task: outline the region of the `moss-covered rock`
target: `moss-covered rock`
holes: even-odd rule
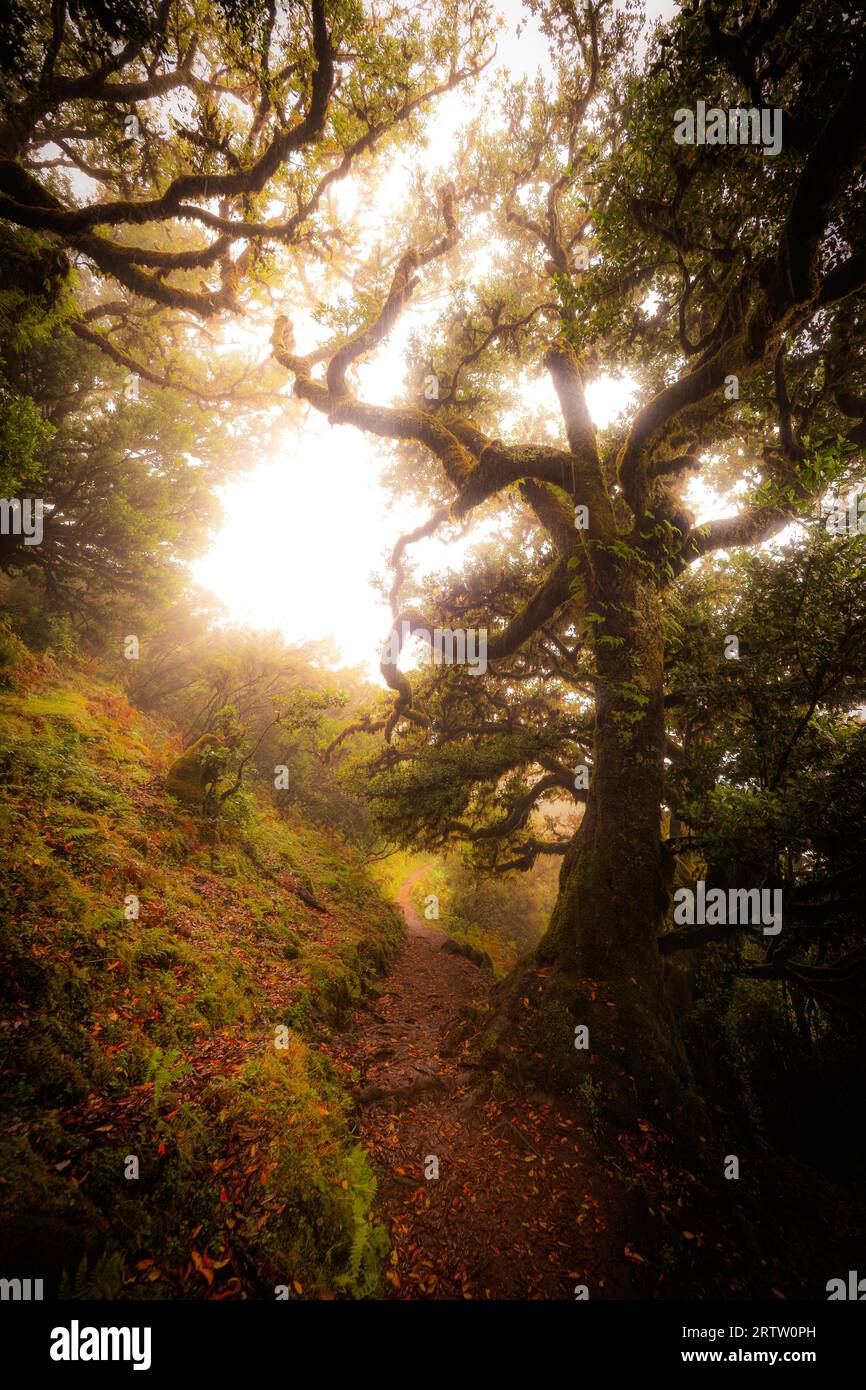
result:
[[[166,789],[175,798],[191,809],[200,809],[208,785],[215,779],[215,752],[224,747],[224,741],[211,732],[203,735],[177,758],[171,765],[166,776]]]

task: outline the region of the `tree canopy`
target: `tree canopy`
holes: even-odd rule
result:
[[[294,394],[335,422],[408,446],[401,480],[429,499],[429,521],[398,540],[393,553],[392,634],[381,663],[394,700],[373,723],[387,739],[372,788],[385,827],[409,842],[436,845],[455,835],[483,848],[487,863],[528,867],[541,852],[564,855],[560,897],[539,956],[565,976],[626,976],[643,959],[648,995],[658,977],[656,941],[671,884],[671,848],[660,839],[669,773],[684,753],[665,703],[674,675],[676,616],[696,562],[765,543],[806,518],[828,493],[860,479],[863,432],[863,25],[843,6],[778,3],[743,16],[734,4],[697,3],[655,35],[645,59],[635,63],[636,18],[627,7],[533,5],[554,46],[551,71],[534,81],[504,82],[497,102],[467,128],[457,157],[438,183],[438,220],[421,186],[409,195],[387,289],[374,311],[359,301],[353,324],[305,354],[297,349],[290,315],[276,320],[274,354],[294,378]],[[356,374],[431,276],[445,297],[445,308],[414,338],[403,399],[391,404],[365,399]],[[406,554],[414,541],[497,509],[502,541],[479,551],[471,570],[409,589]],[[681,143],[676,124],[698,95],[712,109],[776,113],[784,135],[779,148],[755,138]],[[485,630],[488,673],[439,662],[413,683],[399,667],[393,651],[412,633],[430,644],[441,630]],[[635,404],[604,430],[592,423],[586,392],[603,372],[633,379]],[[543,836],[532,808],[566,794],[585,804],[578,832]],[[804,658],[807,701],[798,693],[797,727],[832,717],[821,672]],[[559,418],[515,404],[516,388],[544,367],[558,402]],[[738,499],[734,513],[698,525],[688,488],[697,482]],[[848,635],[852,668],[859,668],[862,639],[856,620]],[[766,858],[749,866],[764,883],[782,868]],[[845,570],[850,550],[840,544],[835,564]],[[785,750],[776,783],[793,769]]]
[[[550,920],[539,942],[504,919],[527,952],[495,998],[484,1056],[574,1059],[574,1029],[590,1027],[614,1109],[698,1133],[702,1050],[675,1016],[672,976],[714,969],[729,1002],[742,986],[785,1000],[785,1026],[860,1048],[866,997],[866,923],[856,888],[866,820],[864,529],[859,524],[866,437],[866,110],[866,17],[840,0],[691,0],[651,30],[633,0],[527,0],[524,13],[548,48],[545,69],[518,77],[496,59],[497,10],[481,0],[134,0],[13,0],[0,22],[0,436],[7,511],[39,498],[45,535],[37,546],[11,529],[0,538],[3,596],[16,637],[44,650],[109,659],[140,709],[170,718],[184,745],[175,786],[192,785],[212,827],[280,766],[308,818],[338,828],[365,856],[400,849],[447,855],[460,916],[495,911],[505,892],[489,876],[529,872],[520,901],[537,911],[532,889],[560,869]],[[380,694],[325,649],[292,648],[279,634],[239,630],[188,577],[220,525],[220,491],[315,418],[378,448],[395,500],[424,510],[410,531],[388,533]],[[782,894],[783,929],[770,935],[760,919],[678,922],[671,898],[697,889]],[[429,539],[467,544],[454,566],[423,570],[415,547]],[[147,661],[123,665],[118,642],[130,630],[147,638]],[[325,522],[319,542],[329,568],[340,573],[340,549]],[[439,123],[444,102],[458,93],[463,125]],[[328,450],[298,467],[335,476]],[[613,382],[617,402],[605,419],[597,401]]]

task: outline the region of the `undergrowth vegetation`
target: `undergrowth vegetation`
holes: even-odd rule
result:
[[[529,872],[502,879],[474,872],[457,852],[429,863],[415,881],[412,890],[413,903],[422,916],[438,909],[438,915],[432,923],[447,934],[459,949],[478,964],[487,964],[499,978],[507,975],[519,959],[533,949],[543,933],[555,896],[560,863],[542,859]],[[429,900],[435,895],[436,905]]]
[[[264,798],[247,793],[233,823],[222,823],[217,847],[204,843],[201,821],[164,790],[165,773],[179,748],[169,728],[142,714],[84,663],[58,669],[49,657],[31,658],[10,638],[4,652],[7,691],[0,694],[0,846],[7,867],[0,892],[0,946],[4,995],[0,1234],[17,1267],[37,1270],[51,1289],[75,1297],[256,1296],[366,1296],[376,1291],[388,1239],[370,1214],[376,1186],[365,1152],[355,1140],[351,1103],[327,1058],[327,1039],[385,967],[402,934],[398,916],[357,864],[357,853]]]

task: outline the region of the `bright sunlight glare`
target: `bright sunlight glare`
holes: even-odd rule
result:
[[[290,643],[333,641],[338,661],[365,667],[371,679],[379,681],[378,654],[389,627],[389,610],[370,577],[384,571],[395,539],[424,520],[425,512],[405,502],[395,506],[379,478],[384,459],[373,440],[349,426],[332,427],[312,410],[297,428],[287,424],[278,456],[260,459],[240,480],[221,491],[225,519],[210,551],[193,567],[194,579],[224,602],[229,620],[280,631]],[[515,0],[500,0],[502,27],[493,69],[507,67],[512,73],[532,75],[545,63],[546,45],[533,19]],[[362,375],[367,399],[390,402],[402,378],[402,347],[418,316],[406,315]],[[445,162],[460,125],[469,113],[462,92],[451,92],[439,105],[428,150],[431,170]],[[483,533],[483,521],[449,544],[435,536],[413,548],[411,558],[419,575],[458,565],[467,547]],[[599,378],[588,390],[588,405],[596,426],[604,427],[628,404],[633,384],[627,379]],[[526,383],[518,404],[554,411],[553,390],[545,377]],[[379,183],[382,206],[402,193],[399,170]],[[657,0],[646,7],[651,21],[674,11],[671,0]],[[352,206],[353,190],[348,179],[339,192],[347,208]]]

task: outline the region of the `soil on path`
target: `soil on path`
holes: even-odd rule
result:
[[[372,1155],[379,1176],[379,1210],[389,1224],[392,1245],[386,1296],[398,1299],[576,1299],[784,1297],[785,1275],[777,1256],[764,1259],[750,1237],[743,1248],[745,1198],[751,1211],[761,1209],[758,1181],[742,1182],[736,1195],[722,1178],[707,1186],[681,1158],[672,1139],[640,1119],[633,1130],[596,1137],[588,1111],[577,1096],[553,1096],[511,1085],[472,1063],[468,1043],[454,1044],[455,1026],[468,1008],[486,1003],[494,984],[491,974],[447,948],[448,936],[418,913],[410,897],[423,868],[405,880],[397,896],[407,923],[407,941],[375,1000],[357,1011],[353,1028],[337,1042],[336,1059],[356,1077],[361,1141]]]
[[[389,1296],[404,1299],[502,1298],[575,1299],[575,1286],[585,1284],[591,1297],[628,1297],[633,1291],[620,1254],[612,1271],[600,1257],[608,1224],[606,1208],[613,1177],[600,1159],[578,1109],[539,1093],[492,1092],[489,1075],[476,1069],[460,1047],[455,1054],[445,1051],[445,1035],[466,1007],[484,1002],[493,986],[491,975],[466,959],[442,949],[449,937],[419,915],[410,898],[421,869],[404,882],[398,895],[408,932],[406,944],[373,1004],[359,1010],[352,1033],[343,1039],[338,1056],[357,1073],[362,1140],[376,1163],[380,1183],[379,1206],[390,1227],[393,1249],[387,1275]]]

